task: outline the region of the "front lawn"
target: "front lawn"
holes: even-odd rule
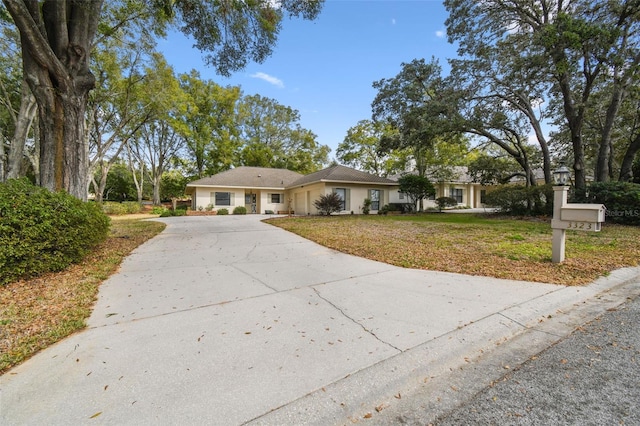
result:
[[[428,214],[393,216],[366,215],[348,216],[277,218],[266,220],[271,224],[290,231],[323,245],[339,251],[403,267],[569,285],[587,284],[617,268],[640,265],[640,227],[604,224],[602,232],[589,232],[567,231],[566,260],[561,264],[551,263],[551,230],[549,220],[496,218],[471,214],[451,214]]]

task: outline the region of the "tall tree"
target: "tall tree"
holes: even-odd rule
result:
[[[470,58],[456,59],[450,60],[452,71],[447,83],[453,94],[459,97],[458,111],[463,111],[458,117],[457,123],[462,131],[467,131],[494,144],[517,161],[525,173],[532,168],[528,156],[522,151],[530,146],[533,150],[532,141],[537,142],[539,155],[542,159],[542,167],[546,184],[551,182],[552,175],[551,153],[547,134],[544,130],[551,118],[549,102],[544,99],[551,88],[551,83],[540,80],[540,73],[538,69],[526,65],[520,58],[520,46],[499,42],[484,48]],[[526,180],[535,185],[535,179],[531,178]],[[490,139],[486,134],[492,135]]]
[[[137,131],[140,127],[150,119],[153,113],[151,106],[140,101],[145,76],[141,68],[146,52],[141,50],[144,43],[132,43],[110,42],[114,39],[109,39],[106,45],[101,44],[94,54],[92,61],[92,69],[97,77],[96,89],[91,92],[89,96],[87,117],[89,142],[89,164],[91,181],[97,202],[101,202],[110,168],[117,162],[127,142]]]
[[[423,59],[416,59],[409,63],[401,64],[402,69],[398,75],[394,77],[380,80],[373,83],[373,88],[379,90],[372,104],[372,116],[375,121],[382,121],[397,129],[397,133],[390,133],[381,139],[381,150],[428,147],[432,145],[437,137],[447,134],[450,130],[446,116],[448,108],[442,101],[440,94],[442,85],[441,68],[437,60],[433,59],[428,63]]]
[[[235,152],[239,147],[237,122],[238,118],[238,106],[241,95],[240,87],[223,87],[210,80],[202,80],[198,72],[194,70],[187,74],[180,75],[181,86],[188,96],[189,100],[187,110],[184,117],[186,126],[183,136],[190,159],[193,163],[195,173],[199,178],[226,170],[235,162]]]
[[[19,37],[16,31],[0,21],[0,30],[2,34],[0,41],[0,49],[3,53],[0,63],[0,104],[4,107],[0,116],[0,129],[2,129],[2,141],[0,141],[0,181],[20,177],[25,174],[24,159],[28,158],[33,165],[33,169],[37,171],[37,157],[33,152],[35,147],[27,147],[27,139],[34,139],[32,128],[37,112],[36,102],[23,76],[20,65]]]
[[[394,77],[373,82],[373,87],[379,91],[372,103],[372,115],[374,120],[383,122],[395,129],[395,132],[386,132],[380,140],[379,151],[390,152],[394,150],[410,150],[418,176],[427,177],[427,168],[444,170],[450,165],[445,164],[449,159],[442,158],[437,159],[438,144],[443,150],[446,144],[450,155],[455,144],[462,144],[458,151],[463,157],[466,152],[466,139],[460,137],[459,129],[451,119],[453,113],[451,97],[446,85],[446,80],[441,77],[441,68],[437,60],[432,58],[428,63],[423,59],[416,59],[409,63],[403,63],[401,71]],[[455,163],[461,159],[455,158],[450,160]]]
[[[240,137],[242,145],[241,152],[242,165],[279,168],[284,168],[302,173],[309,173],[317,170],[326,164],[329,151],[328,147],[317,143],[315,134],[301,126],[299,122],[300,116],[298,111],[280,104],[276,101],[259,95],[243,97],[240,107],[239,119]]]
[[[604,2],[592,0],[561,1],[555,0],[542,0],[535,2],[524,0],[490,0],[479,2],[471,0],[444,0],[450,15],[446,23],[450,41],[459,43],[459,55],[474,57],[496,46],[511,46],[518,54],[517,60],[513,61],[514,66],[537,71],[540,83],[552,83],[552,96],[557,97],[564,124],[568,130],[572,149],[575,184],[579,190],[585,190],[586,183],[584,126],[592,95],[600,84],[608,93],[604,117],[605,124],[597,141],[599,148],[596,170],[596,179],[607,179],[610,142],[616,116],[629,88],[638,81],[640,12],[640,4],[635,0],[615,0]],[[599,79],[605,79],[609,84],[602,85]]]
[[[380,142],[384,136],[395,131],[389,124],[382,122],[376,122],[369,120],[361,120],[354,126],[347,130],[347,134],[342,142],[337,146],[336,156],[339,161],[350,166],[376,175],[385,177],[405,170],[410,152],[410,150],[391,150],[384,152],[379,149]]]
[[[87,198],[88,150],[85,135],[85,115],[88,92],[95,87],[95,78],[88,67],[94,41],[102,12],[102,0],[2,0],[20,33],[24,75],[37,102],[40,130],[40,173],[42,185],[53,190],[64,190],[81,199]],[[322,1],[283,0],[276,2],[265,0],[246,2],[206,1],[133,0],[117,2],[126,8],[142,5],[148,13],[137,18],[146,20],[149,26],[161,30],[165,23],[164,18],[171,15],[182,31],[194,37],[197,48],[207,53],[204,59],[224,75],[244,67],[248,60],[263,61],[272,52],[284,15],[314,19],[321,9]]]
[[[161,54],[155,53],[152,57],[152,62],[145,70],[145,77],[141,91],[140,101],[147,111],[147,118],[135,135],[135,151],[139,160],[148,166],[153,190],[153,203],[157,205],[161,202],[161,189],[162,175],[184,147],[184,138],[180,136],[188,132],[184,117],[188,104],[188,97],[181,87],[172,67],[166,61]]]

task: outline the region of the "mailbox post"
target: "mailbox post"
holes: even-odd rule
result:
[[[566,234],[566,228],[559,226],[559,221],[561,214],[561,210],[567,203],[567,196],[569,187],[565,186],[553,186],[554,194],[554,202],[552,224],[552,263],[560,263],[564,261],[565,256]]]
[[[554,172],[554,176],[557,186],[553,186],[554,194],[554,201],[553,216],[551,224],[552,230],[552,263],[562,263],[565,258],[565,251],[566,229],[590,231],[597,232],[601,230],[601,225],[605,220],[605,206],[601,204],[571,204],[567,203],[567,196],[569,187],[564,185],[568,182],[569,171],[563,164],[558,170]]]

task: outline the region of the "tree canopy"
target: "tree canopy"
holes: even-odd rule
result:
[[[413,174],[405,174],[398,179],[399,187],[399,191],[406,194],[414,207],[418,203],[420,212],[423,210],[423,200],[435,195],[436,193],[434,186],[431,183],[428,178]]]
[[[615,143],[618,118],[626,102],[636,105],[631,92],[638,81],[640,56],[640,3],[634,0],[615,0],[604,2],[593,0],[579,0],[568,2],[549,0],[533,2],[525,0],[490,0],[479,2],[471,0],[445,0],[445,6],[450,14],[446,22],[449,41],[459,43],[458,55],[465,60],[456,69],[470,77],[476,86],[494,94],[512,110],[520,110],[534,129],[543,150],[545,168],[549,164],[541,136],[529,109],[546,102],[550,109],[551,117],[538,117],[560,127],[560,132],[566,133],[572,157],[576,188],[585,190],[587,175],[586,149],[592,142],[596,144],[593,173],[596,180],[606,180],[612,175],[611,166],[616,167],[614,149],[623,150],[633,158],[640,148],[631,143]],[[492,72],[483,74],[478,64],[489,63],[489,58],[496,58]],[[586,139],[587,127],[599,122],[599,130],[591,132],[588,144]],[[633,141],[635,136],[627,134],[622,140]],[[627,167],[622,178],[628,178]]]
[[[103,10],[103,0],[91,0],[80,2],[73,0],[45,0],[41,1],[3,0],[6,11],[20,33],[23,75],[37,101],[40,132],[40,183],[51,190],[65,190],[80,199],[86,199],[89,173],[89,162],[84,120],[88,93],[95,87],[96,79],[90,68],[90,61],[97,35],[108,37],[133,26],[159,34],[163,34],[168,25],[174,25],[194,38],[196,47],[204,52],[206,61],[224,76],[244,67],[249,60],[261,62],[271,53],[285,16],[314,19],[321,10],[322,1],[281,0],[276,2],[266,0],[225,2],[213,1],[126,0],[110,2]],[[102,20],[106,15],[116,21]]]

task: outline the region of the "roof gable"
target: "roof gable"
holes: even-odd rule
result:
[[[376,183],[386,185],[398,185],[395,181],[341,165],[335,165],[319,171],[318,171],[302,177],[288,185],[290,187],[305,185],[317,182],[333,182],[356,183]]]

